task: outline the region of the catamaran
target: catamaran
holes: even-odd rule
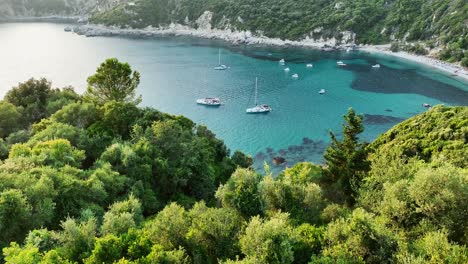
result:
[[[221,104],[221,100],[218,98],[207,97],[205,98],[198,99],[196,100],[197,104],[199,104],[209,106],[220,106]]]
[[[218,61],[218,66],[214,67],[214,70],[225,70],[229,68],[226,65],[222,64],[221,63],[221,51],[219,48]]]
[[[246,113],[253,113],[251,114],[260,113],[267,113],[271,111],[272,110],[271,107],[265,104],[258,105],[257,98],[258,91],[258,87],[257,82],[258,84],[258,78],[256,78],[255,83],[255,106],[251,108],[246,109]]]

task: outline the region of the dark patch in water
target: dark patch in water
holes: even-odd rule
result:
[[[385,109],[386,112],[394,112],[390,109]]]
[[[311,157],[318,156],[322,157],[325,150],[327,146],[328,146],[326,142],[319,140],[313,140],[309,138],[304,137],[300,145],[291,145],[284,149],[280,149],[276,151],[271,148],[266,148],[266,155],[262,152],[257,153],[254,158],[254,167],[261,171],[263,168],[264,161],[268,163],[274,173],[278,173],[286,167],[288,166],[292,166],[297,163],[306,161],[311,160]]]
[[[398,123],[406,119],[402,118],[386,115],[380,115],[364,114],[363,122],[366,124],[373,125],[383,124],[394,123]]]
[[[391,69],[383,66],[379,69],[374,69],[367,65],[357,65],[349,64],[348,67],[344,67],[343,69],[356,73],[356,77],[351,86],[354,90],[388,94],[417,94],[432,98],[447,103],[461,105],[468,105],[468,92],[436,80],[418,74],[416,70],[409,70]],[[420,104],[424,102],[415,102],[415,104]]]

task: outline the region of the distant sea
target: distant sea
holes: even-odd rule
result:
[[[300,161],[323,162],[323,153],[329,142],[329,130],[340,136],[342,117],[350,106],[364,116],[365,131],[362,136],[363,140],[371,141],[400,121],[427,110],[421,104],[468,105],[468,84],[436,70],[391,56],[373,55],[361,52],[323,52],[308,49],[277,47],[235,46],[223,42],[182,37],[133,39],[117,37],[102,37],[88,38],[63,31],[65,24],[38,23],[0,23],[0,96],[4,95],[11,87],[32,77],[45,77],[52,81],[55,87],[73,86],[77,92],[84,93],[87,78],[105,58],[114,57],[129,64],[142,75],[139,92],[143,97],[142,106],[151,106],[167,113],[185,115],[198,123],[206,125],[233,150],[240,150],[253,156],[256,168],[262,168],[265,160],[277,171]],[[274,109],[270,114],[247,115],[245,109],[254,105],[254,85],[256,76],[259,80],[258,93],[259,103],[270,105]],[[195,99],[209,96],[219,97],[224,103],[220,108],[213,108],[196,105]],[[224,71],[216,71],[212,68],[217,65],[219,48],[222,62],[231,68]],[[280,166],[272,165],[272,158],[278,156],[285,157],[286,163]],[[336,66],[339,60],[347,63],[346,67]],[[287,61],[285,66],[279,65],[278,61],[283,58]],[[370,66],[377,63],[382,66],[377,69]],[[291,76],[296,73],[300,76],[296,81]],[[326,94],[320,95],[318,91],[325,88]],[[307,63],[313,63],[313,68],[306,68]],[[289,73],[283,70],[289,66]]]

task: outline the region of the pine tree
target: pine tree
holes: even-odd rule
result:
[[[359,137],[357,136],[365,130],[362,124],[362,115],[357,115],[351,107],[344,117],[346,123],[342,125],[343,127],[343,136],[342,140],[338,140],[334,134],[330,132],[332,142],[326,151],[324,157],[326,162],[327,168],[325,171],[326,181],[331,184],[337,184],[344,194],[343,202],[344,202],[350,205],[354,204],[354,198],[363,176],[369,169],[370,163],[367,159],[367,143],[359,142]]]

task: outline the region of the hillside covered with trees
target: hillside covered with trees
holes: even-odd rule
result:
[[[298,40],[308,37],[318,39],[343,38],[343,33],[352,32],[356,34],[355,42],[359,44],[378,44],[396,42],[403,49],[413,52],[426,53],[424,46],[428,49],[439,47],[445,49],[439,54],[441,59],[452,61],[463,61],[464,66],[468,66],[468,5],[465,0],[355,0],[351,1],[335,0],[302,0],[298,1],[288,0],[161,0],[137,0],[134,5],[122,4],[108,11],[96,13],[90,20],[94,23],[136,28],[166,26],[172,23],[186,25],[196,28],[205,23],[199,20],[206,11],[211,11],[211,26],[218,29],[249,30],[255,34],[275,38]],[[417,43],[416,47],[406,45],[406,42]]]
[[[88,15],[94,12],[102,12],[122,3],[128,2],[128,0],[0,0],[0,18],[31,17],[56,16],[77,16]]]
[[[437,106],[396,126],[370,144],[361,141],[358,136],[363,132],[362,117],[350,109],[344,117],[342,136],[338,137],[330,133],[332,141],[324,156],[326,164],[299,163],[274,178],[267,165],[263,173],[251,169],[252,160],[240,152],[230,153],[222,141],[205,127],[197,125],[185,117],[166,114],[151,108],[138,108],[141,98],[135,93],[141,76],[127,64],[111,58],[100,65],[95,74],[88,78],[88,89],[84,95],[77,95],[72,88],[54,89],[49,81],[31,79],[12,88],[0,103],[0,245],[3,255],[0,262],[13,263],[312,263],[468,263],[468,173],[466,166],[468,151],[468,107],[451,107]]]

